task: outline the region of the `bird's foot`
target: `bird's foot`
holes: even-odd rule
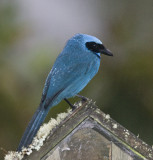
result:
[[[89,99],[88,98],[81,95],[77,95],[79,94],[75,95],[80,98],[82,98],[80,99],[85,102]]]
[[[73,112],[77,107],[74,105],[71,106]]]
[[[64,98],[65,101],[69,104],[72,109],[73,112],[76,108],[76,106],[72,104],[67,100],[69,99]]]

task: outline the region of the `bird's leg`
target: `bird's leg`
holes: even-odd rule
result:
[[[72,109],[72,111],[75,110],[76,106],[75,106],[69,102],[67,98],[64,98],[65,101],[69,104]]]
[[[81,101],[87,101],[89,99],[81,95],[76,94],[78,95],[75,95],[83,100]]]

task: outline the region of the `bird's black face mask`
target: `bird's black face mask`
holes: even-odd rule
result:
[[[99,44],[94,42],[86,42],[86,47],[90,50],[95,53],[99,53],[104,54],[109,56],[113,56],[113,55],[109,50],[105,48],[103,44]]]

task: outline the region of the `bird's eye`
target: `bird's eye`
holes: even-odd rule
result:
[[[90,50],[97,53],[101,50],[105,49],[105,47],[101,44],[100,44],[93,42],[86,42],[86,47]]]
[[[91,44],[94,48],[96,45],[96,43],[94,42]]]

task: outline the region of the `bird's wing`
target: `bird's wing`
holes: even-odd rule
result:
[[[51,73],[52,72],[50,72],[47,77],[43,90],[41,101],[41,103],[43,103],[46,97],[48,89],[50,84],[51,76],[52,76]],[[51,71],[52,71],[52,70],[51,69]]]
[[[55,67],[54,65],[46,80],[45,85],[43,91],[41,102],[42,104],[45,101],[46,106],[52,101],[66,88],[76,79],[83,75],[87,72],[89,66],[86,61],[85,63],[79,63],[68,66],[70,67],[65,66],[67,67],[60,66],[62,67],[57,66],[57,68],[55,64]]]

